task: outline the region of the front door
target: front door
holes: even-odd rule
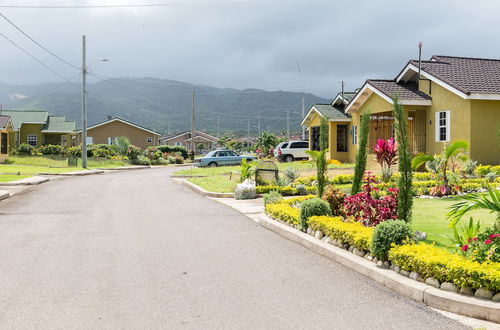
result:
[[[347,152],[348,150],[348,125],[337,125],[337,152]]]
[[[7,145],[8,139],[8,134],[6,133],[1,133],[1,151],[0,149],[1,154],[7,154],[8,152],[8,143]]]

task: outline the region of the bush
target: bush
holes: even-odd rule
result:
[[[344,222],[341,217],[314,216],[309,218],[308,223],[313,230],[321,230],[325,235],[338,240],[343,244],[348,244],[353,246],[360,250],[368,251],[370,247],[373,229],[373,228],[364,226],[357,222]]]
[[[297,195],[299,191],[295,188],[288,186],[282,187],[274,185],[270,185],[272,186],[257,186],[256,188],[256,192],[257,194],[261,194],[268,193],[274,190],[278,191],[281,194],[287,196]]]
[[[289,183],[293,182],[297,179],[298,179],[300,174],[298,170],[292,167],[289,167],[285,169],[283,173],[288,182]]]
[[[105,148],[98,148],[93,150],[93,157],[111,158],[111,153],[109,149]]]
[[[159,159],[152,160],[151,163],[153,165],[168,165],[169,163],[168,161],[162,158],[157,158]]]
[[[48,144],[50,145],[45,145],[40,147],[40,152],[44,155],[46,156],[51,155],[58,155],[62,154],[63,150],[63,147],[59,145],[52,145]]]
[[[411,228],[405,221],[399,220],[392,220],[388,221],[382,222],[375,227],[373,233],[370,251],[371,251],[371,254],[382,260],[387,260],[387,254],[391,248],[392,244],[399,245],[403,243],[406,240],[412,237],[412,233]]]
[[[140,148],[133,145],[130,145],[127,150],[127,156],[131,161],[138,160],[138,159],[142,152]]]
[[[151,161],[145,156],[140,156],[136,159],[132,160],[132,164],[136,165],[140,165],[149,166],[151,165]]]
[[[453,282],[458,288],[467,287],[474,289],[482,287],[496,292],[500,291],[500,267],[498,263],[486,263],[482,264],[478,262],[466,259],[465,257],[450,252],[446,249],[423,243],[417,244],[410,244],[395,246],[388,252],[389,261],[404,270],[417,273],[424,279],[432,277],[442,282]]]
[[[188,157],[188,153],[187,149],[183,146],[178,146],[160,145],[162,146],[157,146],[155,147],[163,153],[173,153],[177,152],[185,159],[189,158]]]
[[[75,157],[77,158],[82,157],[82,152],[81,147],[70,147],[66,149],[64,153],[67,157]]]
[[[176,158],[172,156],[167,156],[167,158],[166,158],[169,164],[176,164]]]
[[[309,217],[314,216],[331,216],[332,212],[328,203],[320,198],[313,198],[303,202],[301,206],[300,219],[303,232],[306,230],[308,225],[307,221]]]
[[[351,184],[353,181],[354,175],[350,174],[345,174],[347,175],[337,175],[333,178],[331,182],[334,184]]]
[[[284,222],[289,223],[296,225],[300,224],[300,204],[304,201],[313,197],[314,196],[304,196],[283,200],[273,204],[269,204],[265,205],[266,214],[267,214],[273,218]]]
[[[281,194],[278,191],[274,190],[266,194],[265,193],[263,197],[264,203],[264,205],[280,202],[283,198]]]
[[[17,148],[16,153],[19,155],[32,155],[33,149],[34,149],[33,146],[32,146],[28,144],[20,144]]]
[[[127,137],[123,136],[118,136],[120,137],[116,137],[115,142],[116,147],[118,154],[122,155],[126,155],[128,148],[130,145],[131,144],[129,139]]]
[[[480,234],[476,237],[469,239],[469,243],[461,247],[461,250],[465,253],[466,257],[481,263],[486,262],[493,262],[500,263],[500,233],[494,226],[489,228],[484,232]]]
[[[299,184],[295,186],[295,189],[297,189],[297,194],[302,195],[304,195],[308,193],[307,188],[304,184]]]
[[[344,216],[344,210],[343,206],[346,195],[345,193],[330,186],[330,187],[327,188],[322,197],[322,199],[329,203],[332,213],[333,216]]]

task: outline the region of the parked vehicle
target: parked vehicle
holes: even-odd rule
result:
[[[276,148],[274,154],[278,161],[285,162],[291,162],[295,160],[304,159],[308,159],[308,155],[304,152],[309,150],[309,143],[306,141],[287,141],[279,144]]]
[[[233,151],[229,150],[216,150],[210,152],[203,157],[196,160],[195,166],[202,167],[215,167],[219,166],[240,165],[243,159],[245,159],[249,162],[255,160],[256,158],[255,156],[247,155],[240,155]]]

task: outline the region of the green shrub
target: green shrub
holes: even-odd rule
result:
[[[98,148],[93,150],[93,157],[96,157],[107,158],[111,157],[111,153],[109,149],[105,148]]]
[[[138,160],[139,156],[141,155],[142,151],[139,147],[132,145],[130,145],[127,150],[127,156],[131,161]]]
[[[343,244],[348,244],[355,247],[360,250],[368,251],[371,243],[373,227],[366,227],[358,222],[351,222],[343,221],[342,217],[314,216],[308,219],[309,226],[314,230],[321,230],[325,235],[338,240]]]
[[[296,169],[292,167],[287,167],[283,172],[284,175],[288,182],[289,183],[293,182],[297,179],[299,178],[300,172]]]
[[[277,190],[273,190],[268,193],[263,195],[264,205],[270,204],[273,203],[277,203],[284,199],[283,198],[281,194]]]
[[[331,186],[326,189],[326,190],[323,195],[322,199],[329,203],[332,213],[333,216],[344,216],[344,208],[343,210],[344,200],[346,196],[347,195],[343,192]]]
[[[28,144],[23,144],[25,143],[18,145],[16,152],[19,155],[32,155],[34,147]]]
[[[62,154],[63,150],[62,146],[58,145],[52,145],[48,144],[50,145],[44,145],[40,147],[40,151],[44,156],[53,155],[58,155]]]
[[[166,160],[160,157],[160,158],[149,161],[151,162],[151,165],[167,165],[169,164],[168,160]]]
[[[169,164],[176,164],[176,158],[172,156],[167,156],[167,160]]]
[[[116,147],[118,154],[122,155],[126,155],[128,148],[130,145],[131,144],[129,139],[127,137],[123,136],[118,136],[120,137],[116,137],[115,142]]]
[[[308,193],[307,188],[304,184],[299,184],[294,187],[297,189],[297,193],[300,195],[304,195]]]
[[[308,225],[307,221],[309,217],[314,216],[331,216],[332,212],[328,203],[320,198],[313,198],[303,202],[301,206],[300,219],[303,232],[306,230]]]
[[[477,175],[481,177],[483,177],[490,172],[491,172],[492,166],[490,165],[478,165],[475,170]]]
[[[132,160],[132,164],[137,165],[141,165],[150,166],[151,164],[151,162],[148,157],[144,156],[140,156],[136,159]]]
[[[178,146],[160,145],[162,146],[157,146],[155,147],[163,153],[173,153],[177,152],[185,159],[189,158],[188,157],[188,153],[187,149],[183,146]]]
[[[401,244],[412,237],[412,233],[410,225],[404,221],[400,220],[390,220],[379,223],[374,229],[370,247],[371,254],[382,260],[387,260],[387,255],[393,244],[397,245]]]
[[[64,153],[67,157],[74,157],[78,158],[82,156],[82,152],[81,147],[70,147],[66,149]]]
[[[344,175],[337,175],[332,179],[331,183],[336,184],[351,184],[353,181],[354,175],[350,174],[346,174]]]

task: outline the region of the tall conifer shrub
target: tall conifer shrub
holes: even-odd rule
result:
[[[367,157],[367,146],[369,129],[370,115],[370,111],[365,111],[361,116],[360,121],[359,138],[358,140],[359,146],[356,157],[355,171],[351,191],[351,195],[354,195],[360,192],[361,188],[362,181],[366,167]]]

